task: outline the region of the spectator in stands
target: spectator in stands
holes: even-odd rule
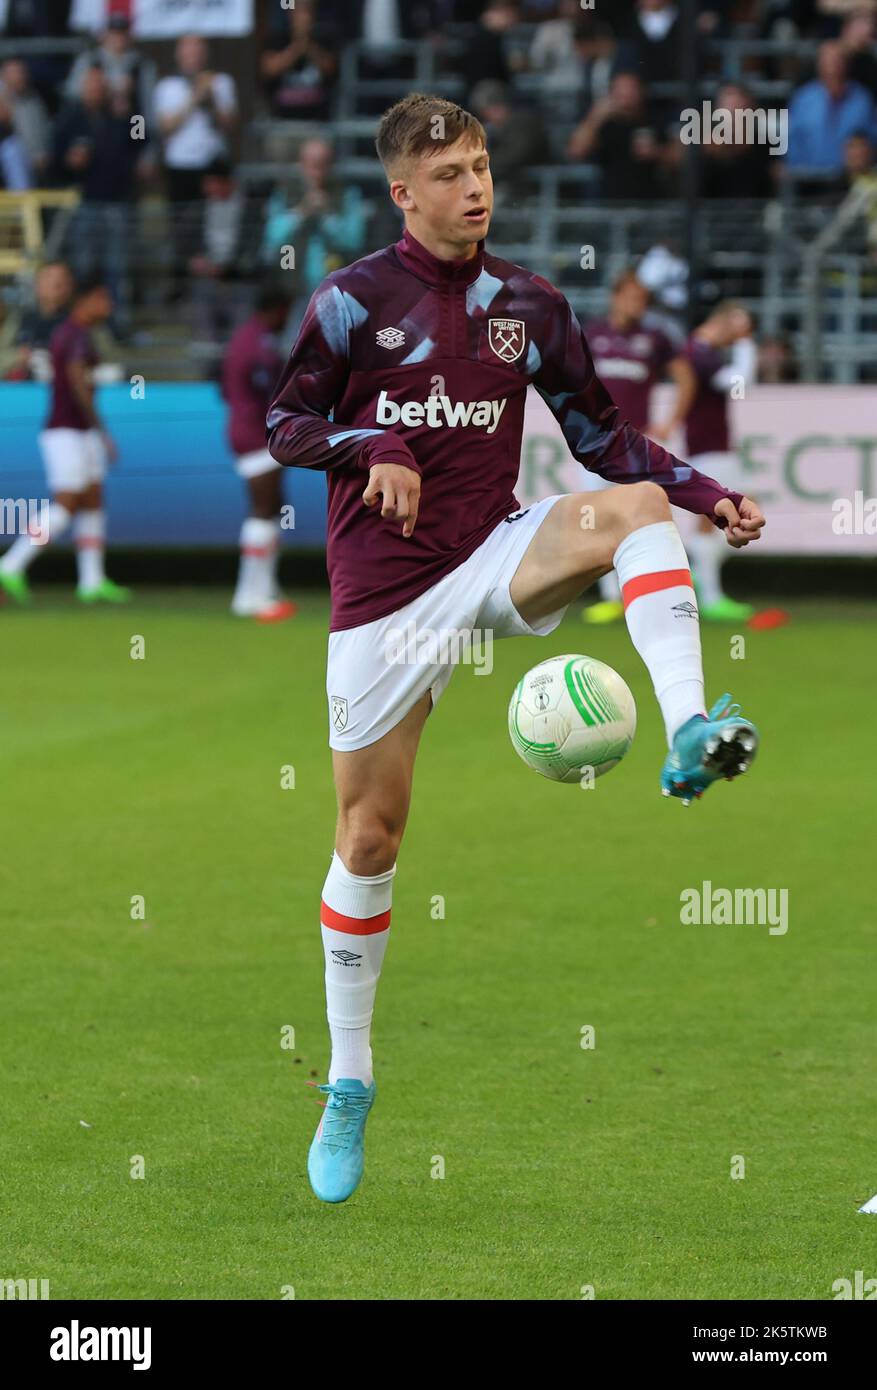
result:
[[[66,97],[74,100],[79,97],[82,79],[90,67],[99,66],[105,74],[110,91],[131,92],[133,108],[136,113],[145,114],[151,112],[156,79],[155,65],[131,45],[129,18],[122,14],[110,14],[101,35],[98,47],[83,51],[75,60],[65,86]]]
[[[667,152],[660,125],[648,104],[643,84],[635,74],[621,71],[612,80],[609,95],[594,105],[586,118],[571,134],[566,155],[571,160],[593,162],[602,169],[602,195],[609,200],[639,201],[656,197],[660,191],[661,167]]]
[[[492,80],[508,84],[512,74],[506,50],[506,37],[520,21],[518,5],[510,0],[488,0],[476,28],[466,43],[464,52],[457,66],[463,79],[466,96],[465,100],[471,104],[471,91],[480,80]]]
[[[649,88],[657,83],[677,82],[681,75],[682,41],[677,7],[668,0],[637,0],[636,14],[630,26],[621,35],[615,65],[617,72],[634,72]]]
[[[874,52],[877,39],[877,21],[874,8],[867,10],[861,9],[848,16],[844,24],[839,41],[847,60],[847,69],[849,78],[867,89],[877,99],[877,57]]]
[[[5,12],[0,18],[0,31],[5,38],[49,39],[69,36],[70,0],[6,0],[2,8]],[[31,82],[53,112],[57,110],[61,86],[69,64],[69,56],[47,52],[31,56],[28,63]]]
[[[414,40],[437,34],[445,21],[474,22],[484,7],[486,0],[319,0],[319,19],[334,28],[339,38],[352,38],[363,41],[373,50],[391,47],[400,40]]]
[[[288,275],[293,306],[290,326],[296,329],[312,292],[332,270],[342,267],[363,254],[366,240],[366,212],[360,189],[347,181],[343,186],[333,175],[334,153],[331,144],[323,139],[315,138],[303,142],[299,155],[298,169],[302,189],[293,202],[287,190],[276,188],[268,202],[262,245],[262,261],[271,271],[284,270]],[[287,247],[294,247],[294,265],[283,251]]]
[[[48,262],[38,269],[34,283],[35,304],[8,317],[0,334],[0,377],[18,380],[33,379],[48,380],[49,363],[48,354],[49,342],[54,331],[69,315],[74,283],[69,267],[63,262]]]
[[[699,33],[707,37],[715,38],[726,35],[728,29],[730,12],[734,7],[735,0],[698,0],[697,26]]]
[[[288,29],[285,34],[269,39],[260,59],[261,74],[266,86],[271,115],[279,118],[321,120],[328,118],[331,86],[337,67],[336,59],[330,48],[332,40],[331,31],[318,29],[316,8],[313,0],[299,0],[294,9],[287,11]]]
[[[231,75],[213,72],[208,66],[208,48],[202,36],[190,34],[178,39],[175,51],[177,72],[160,80],[155,89],[154,110],[164,147],[164,158],[171,217],[176,295],[181,293],[186,264],[200,233],[204,174],[214,161],[227,157],[227,138],[237,122],[238,110],[235,85]]]
[[[442,22],[452,17],[453,0],[319,0],[318,17],[333,32],[334,40],[325,46],[336,50],[344,43],[355,41],[361,45],[362,51],[357,61],[358,75],[363,80],[398,84],[400,97],[415,84],[415,61],[410,53],[400,52],[399,43],[425,39],[437,39]],[[356,95],[356,114],[376,114],[385,110],[393,98],[385,93]]]
[[[48,170],[52,137],[51,124],[45,104],[39,95],[31,85],[29,71],[25,63],[19,59],[7,59],[0,67],[0,97],[4,97],[10,108],[15,132],[23,144],[36,182],[42,182]]]
[[[829,40],[819,47],[817,78],[801,87],[793,96],[789,109],[789,145],[787,164],[794,171],[816,171],[839,176],[843,171],[845,141],[854,133],[862,131],[870,135],[877,134],[877,114],[874,99],[865,88],[848,79],[846,55],[838,42]]]
[[[689,301],[689,266],[679,245],[672,241],[656,242],[645,252],[636,269],[637,278],[649,291],[651,296],[649,318],[658,325],[671,341],[683,343],[685,336],[683,329],[684,317]]]
[[[739,142],[720,143],[713,141],[700,147],[702,188],[705,197],[742,199],[768,197],[773,193],[772,167],[776,162],[771,156],[766,143],[747,143],[741,130]],[[758,105],[752,94],[740,84],[728,83],[719,88],[713,101],[713,109],[732,112],[756,109]],[[681,154],[681,147],[678,143],[672,147]]]
[[[817,17],[814,28],[818,35],[828,38],[838,38],[845,18],[862,11],[872,11],[875,6],[875,0],[814,0]]]
[[[611,29],[591,12],[583,12],[578,0],[561,0],[558,17],[541,23],[536,30],[529,53],[529,67],[541,75],[540,94],[545,104],[560,111],[562,103],[570,97],[577,113],[608,92],[614,41]]]
[[[527,194],[532,187],[528,175],[531,170],[550,161],[547,134],[539,111],[512,106],[509,90],[501,83],[487,80],[477,84],[470,97],[471,108],[485,127],[488,136],[491,172],[494,180],[496,205],[508,204]]]
[[[0,96],[0,189],[12,192],[21,192],[34,187],[34,177],[25,145],[15,129],[12,106],[6,97]]]
[[[838,214],[840,222],[850,222],[861,216],[865,218],[867,242],[872,262],[877,261],[877,167],[875,163],[875,144],[866,134],[858,133],[850,137],[845,147],[845,171],[849,192]]]
[[[216,345],[232,333],[249,311],[248,276],[255,268],[252,237],[245,235],[246,198],[236,181],[229,161],[219,157],[202,175],[202,219],[198,246],[187,262],[189,291],[195,337],[203,344]]]
[[[759,64],[760,74],[765,80],[780,81],[797,85],[808,73],[804,63],[805,49],[794,40],[811,34],[815,0],[760,0],[755,18],[758,22],[757,37],[782,45],[777,53],[763,57]]]
[[[80,188],[82,201],[75,214],[70,231],[71,261],[77,280],[97,275],[105,279],[116,309],[116,327],[124,327],[127,313],[128,248],[132,237],[132,206],[135,190],[135,169],[143,147],[131,138],[129,93],[120,87],[110,91],[103,69],[98,66],[87,69],[81,81],[81,97],[61,115],[56,129],[54,159],[57,181]]]

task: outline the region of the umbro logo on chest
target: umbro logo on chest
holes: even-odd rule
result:
[[[386,327],[376,333],[376,344],[386,349],[394,349],[404,345],[406,340],[404,332],[394,327]]]

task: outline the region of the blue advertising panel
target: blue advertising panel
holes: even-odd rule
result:
[[[236,546],[245,509],[245,486],[234,471],[234,458],[225,436],[226,408],[214,383],[146,383],[142,399],[132,398],[132,388],[126,383],[101,387],[98,392],[98,409],[119,447],[119,459],[105,485],[110,545],[151,546]],[[0,383],[0,499],[45,497],[46,486],[37,437],[46,417],[48,402],[47,386],[37,383]],[[284,544],[317,549],[325,545],[326,475],[303,469],[285,469],[285,501],[294,508],[294,527],[283,527]]]

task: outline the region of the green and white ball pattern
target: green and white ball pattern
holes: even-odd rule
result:
[[[631,691],[620,675],[605,663],[583,655],[569,654],[548,659],[526,673],[518,684],[511,698],[508,714],[509,733],[515,750],[528,766],[553,782],[582,783],[585,769],[592,769],[595,778],[615,768],[630,748],[636,730],[636,707]]]

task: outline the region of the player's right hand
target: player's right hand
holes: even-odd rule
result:
[[[101,436],[106,456],[106,461],[109,466],[113,466],[117,462],[119,454],[117,445],[113,437],[106,431],[101,431]]]
[[[381,514],[383,518],[394,518],[403,521],[402,535],[409,538],[415,528],[419,505],[421,482],[420,475],[403,465],[379,462],[371,467],[368,484],[362,496],[364,504],[369,507],[376,505],[379,495],[382,499]]]

